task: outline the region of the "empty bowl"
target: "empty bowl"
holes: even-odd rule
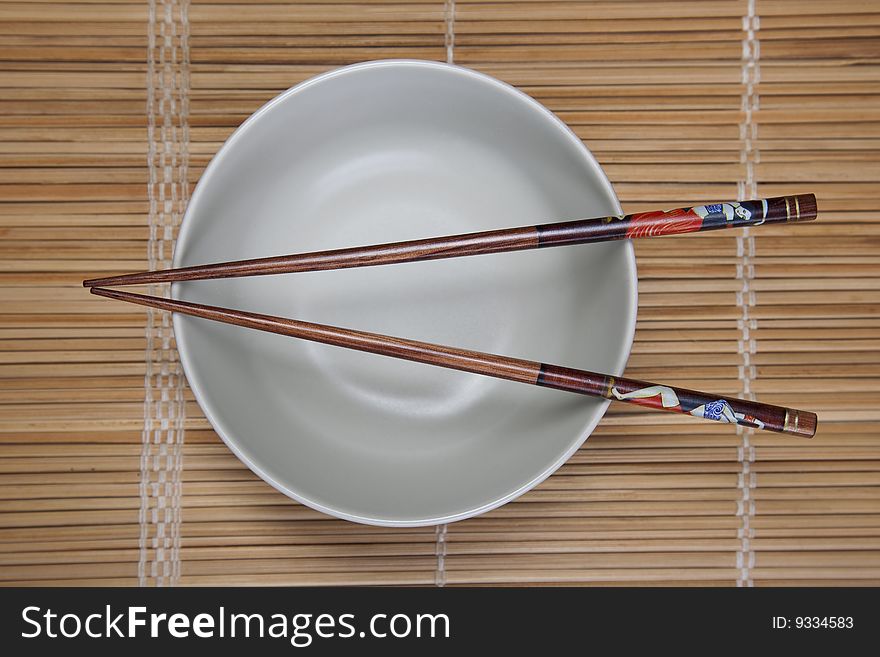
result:
[[[460,233],[620,213],[620,207],[606,176],[583,144],[559,119],[533,99],[498,80],[465,68],[425,61],[376,61],[335,70],[293,87],[257,111],[230,138],[209,164],[190,201],[176,247],[174,267]],[[463,519],[492,509],[530,489],[557,469],[585,440],[605,412],[607,401],[348,350],[178,315],[173,317],[177,344],[188,381],[205,415],[232,451],[259,476],[287,495],[326,514],[364,523],[399,526],[426,525]],[[631,242],[618,242],[355,269],[173,284],[172,295],[183,300],[282,316],[620,375],[630,350],[636,314],[636,272]]]

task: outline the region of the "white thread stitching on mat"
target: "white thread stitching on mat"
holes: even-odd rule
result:
[[[450,64],[454,63],[454,52],[455,36],[454,32],[455,18],[455,0],[445,0],[444,13],[446,29],[445,33],[446,61]]]
[[[435,552],[436,556],[435,585],[439,587],[446,586],[446,558],[448,529],[446,524],[436,525],[436,537]],[[446,59],[449,64],[454,63],[454,53],[455,37],[454,33],[455,15],[455,0],[445,0],[444,8]]]
[[[439,587],[445,586],[446,582],[446,574],[445,563],[447,551],[447,536],[448,528],[447,524],[441,524],[436,526],[435,530],[436,536],[436,543],[435,550],[437,561],[437,565],[435,575],[435,585]]]
[[[178,176],[180,195],[179,211],[176,217],[178,224],[182,219],[188,202],[189,124],[190,58],[189,43],[189,25],[188,18],[189,0],[179,0],[180,32],[180,53],[181,51],[179,98],[180,105],[179,118],[180,138],[177,144],[180,150]],[[175,461],[175,475],[176,483],[173,500],[174,516],[174,526],[173,530],[174,542],[171,584],[178,584],[180,577],[181,564],[180,559],[182,474],[185,408],[184,390],[185,382],[182,366],[178,365],[179,369],[176,392],[179,400],[180,419],[178,457]],[[171,238],[172,249],[175,237],[172,233]],[[175,346],[173,355],[178,358]]]
[[[176,351],[172,346],[173,331],[169,314],[149,310],[147,316],[144,421],[140,467],[140,522],[138,577],[141,587],[153,582],[158,586],[177,584],[180,576],[180,487],[185,404],[183,394],[183,375]],[[147,110],[149,230],[148,257],[150,269],[170,267],[175,234],[187,202],[189,57],[188,48],[188,0],[148,0]],[[167,294],[168,290],[151,286],[151,294]],[[157,9],[160,1],[162,13],[160,22]]]
[[[748,14],[743,17],[742,66],[742,102],[743,120],[740,124],[741,162],[745,167],[745,177],[738,182],[738,199],[757,198],[757,182],[755,176],[755,166],[760,160],[757,136],[758,125],[753,114],[759,109],[759,94],[757,88],[760,78],[760,42],[757,35],[761,25],[756,10],[756,0],[748,0]],[[750,310],[758,303],[751,285],[755,275],[753,260],[755,256],[755,240],[747,226],[737,241],[737,279],[742,282],[741,291],[737,292],[736,299],[742,313],[738,323],[741,333],[738,345],[741,361],[739,372],[743,398],[753,399],[752,382],[757,375],[753,360],[757,345],[752,333],[757,327],[756,320],[750,317]],[[754,586],[751,571],[755,563],[755,554],[750,543],[755,533],[750,521],[755,516],[755,503],[751,492],[757,485],[756,474],[750,470],[755,457],[754,447],[750,445],[750,436],[754,430],[737,425],[737,432],[742,442],[737,454],[742,468],[737,482],[742,493],[736,513],[742,518],[742,524],[738,533],[741,544],[736,556],[736,567],[741,571],[737,586]]]

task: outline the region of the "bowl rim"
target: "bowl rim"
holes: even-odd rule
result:
[[[234,143],[244,138],[249,128],[271,109],[313,86],[331,79],[359,73],[368,69],[401,67],[443,70],[475,80],[510,96],[512,100],[529,105],[558,129],[573,145],[601,185],[616,214],[622,215],[623,211],[609,179],[587,146],[557,115],[529,95],[499,79],[463,66],[428,60],[408,59],[385,59],[362,62],[337,68],[312,77],[293,86],[264,104],[237,127],[212,158],[196,185],[181,221],[172,259],[172,267],[181,267],[182,246],[188,239],[198,202],[214,172],[226,157]],[[273,477],[252,460],[239,445],[243,440],[227,429],[203,393],[196,369],[188,354],[182,316],[174,312],[172,319],[179,357],[185,377],[200,407],[211,425],[229,449],[253,472],[278,491],[310,508],[333,517],[368,525],[392,527],[415,527],[445,524],[477,516],[499,507],[527,492],[542,482],[562,466],[587,440],[606,413],[610,400],[602,400],[593,417],[583,428],[567,450],[541,472],[512,491],[478,506],[444,516],[409,519],[364,516],[351,513],[318,502]],[[624,329],[625,341],[611,374],[618,377],[623,373],[632,348],[637,317],[638,291],[636,260],[632,240],[621,240],[630,282],[628,321]],[[172,284],[170,293],[173,298],[178,298],[179,286]]]

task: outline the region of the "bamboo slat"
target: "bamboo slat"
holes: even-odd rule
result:
[[[571,1],[321,0],[310,1],[60,0],[40,3],[0,2],[0,367],[0,585],[388,585],[877,585],[880,579],[880,226],[874,206],[880,187],[880,9],[860,0]],[[448,60],[498,76],[537,98],[565,120],[601,161],[627,212],[708,200],[816,192],[821,220],[790,235],[785,227],[638,242],[640,317],[627,375],[816,409],[820,431],[809,445],[613,407],[585,446],[536,490],[485,516],[438,528],[373,528],[334,520],[290,501],[249,472],[217,438],[187,389],[157,383],[153,367],[175,368],[173,336],[135,311],[91,299],[78,285],[87,275],[141,270],[169,254],[182,206],[166,211],[156,198],[184,199],[213,155],[239,122],[281,90],[335,66],[379,57]],[[172,410],[171,432],[155,434],[154,418]],[[147,399],[147,390],[169,392],[167,405]],[[142,443],[160,434],[168,449]]]

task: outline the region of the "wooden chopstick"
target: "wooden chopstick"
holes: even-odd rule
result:
[[[84,287],[99,287],[240,277],[338,269],[429,260],[633,238],[653,237],[734,227],[757,226],[767,223],[810,221],[817,217],[816,199],[813,193],[748,201],[710,204],[667,211],[657,211],[579,220],[375,245],[211,264],[90,279],[83,282]]]
[[[90,291],[95,295],[249,328],[347,348],[535,385],[637,404],[657,409],[688,414],[708,419],[809,438],[816,434],[817,416],[813,413],[745,400],[531,361],[495,355],[302,321],[102,288],[92,287]]]

